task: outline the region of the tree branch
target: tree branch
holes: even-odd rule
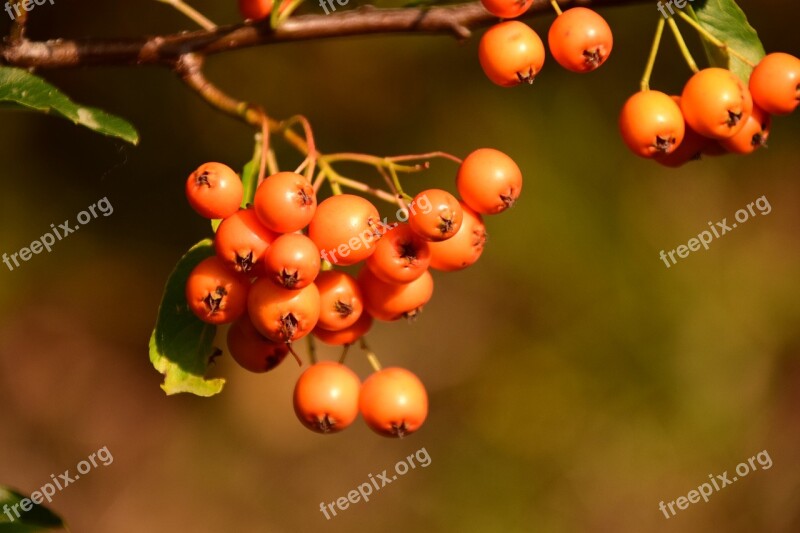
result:
[[[250,47],[281,42],[321,39],[359,35],[400,33],[450,34],[462,39],[470,36],[470,30],[496,23],[498,19],[486,11],[479,2],[427,8],[378,9],[371,6],[329,15],[307,15],[291,17],[276,30],[270,29],[269,20],[236,24],[214,29],[129,39],[99,39],[28,41],[11,41],[0,45],[0,64],[43,69],[71,68],[85,66],[159,65],[173,68],[181,57],[191,53],[205,56]],[[562,6],[587,5],[598,7],[645,3],[649,0],[561,0]],[[549,0],[533,0],[532,6],[524,17],[533,17],[552,10]]]

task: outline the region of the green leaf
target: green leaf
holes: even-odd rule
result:
[[[253,203],[257,186],[258,174],[260,170],[262,142],[261,138],[261,134],[256,134],[255,139],[255,145],[252,158],[244,167],[241,175],[241,179],[243,184],[243,198],[241,207],[245,209],[248,203]]]
[[[33,504],[32,508],[25,513],[19,506],[15,509],[21,514],[17,517],[13,507],[24,499],[28,498],[17,491],[5,486],[0,486],[0,509],[4,509],[7,505],[8,513],[0,512],[0,533],[32,533],[36,532],[63,529],[65,525],[61,518],[42,505]],[[13,519],[9,518],[9,514]]]
[[[745,14],[734,0],[692,0],[696,2],[689,9],[689,13],[703,28],[754,64],[758,63],[765,55],[765,51],[756,31],[749,23]],[[709,42],[706,38],[701,38],[710,64],[715,67],[727,68],[737,74],[743,81],[748,82],[753,67]]]
[[[220,378],[206,379],[205,376],[212,357],[217,351],[212,345],[216,332],[216,326],[204,323],[195,316],[188,307],[185,296],[185,286],[191,270],[204,259],[213,255],[214,251],[211,239],[205,239],[194,246],[181,258],[168,279],[162,299],[155,328],[152,333],[150,341],[150,358],[153,366],[166,377],[161,387],[168,395],[179,393],[189,393],[206,397],[220,393],[226,380]]]
[[[3,108],[26,109],[48,113],[53,112],[101,134],[116,137],[136,145],[139,139],[137,131],[130,123],[123,119],[94,108],[78,105],[58,89],[41,78],[22,69],[0,66],[0,104]]]

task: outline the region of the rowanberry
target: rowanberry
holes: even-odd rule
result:
[[[531,85],[545,62],[545,50],[541,39],[535,31],[524,23],[517,21],[506,21],[495,25],[488,29],[481,38],[479,45],[479,61],[487,77],[496,84],[505,87],[511,87],[526,82]]]
[[[431,257],[430,267],[442,271],[458,271],[473,264],[481,257],[487,238],[487,233],[480,214],[471,209],[467,204],[462,203],[463,221],[460,229],[452,238],[445,241],[430,243]]]
[[[743,82],[731,71],[720,68],[706,68],[693,75],[685,85],[681,96],[680,107],[687,124],[700,134],[709,138],[718,139],[730,138],[742,129],[752,111],[753,101],[750,92]]]
[[[651,158],[673,152],[681,143],[685,134],[685,122],[680,108],[672,98],[664,93],[652,90],[636,92],[625,103],[622,109],[619,120],[619,128],[626,145],[637,155],[647,158]]]
[[[388,283],[408,283],[420,277],[427,269],[430,262],[430,250],[428,241],[414,232],[408,224],[399,224],[380,239],[375,247],[375,252],[366,260],[366,265],[378,279]]]
[[[504,153],[491,148],[484,148],[473,151],[465,158],[459,167],[456,179],[457,188],[462,200],[474,210],[483,214],[497,214],[514,205],[521,192],[522,186],[522,174],[514,160]]]
[[[301,289],[314,282],[320,270],[320,255],[318,249],[311,239],[300,233],[289,233],[280,236],[271,244],[265,254],[262,271],[264,275],[279,285],[288,289]]]
[[[417,376],[406,369],[395,367],[391,367],[377,371],[367,378],[361,386],[359,397],[359,410],[368,426],[380,435],[390,437],[403,437],[416,431],[423,425],[428,413],[428,396],[424,386]]]
[[[771,53],[764,57],[753,70],[749,80],[749,87],[754,101],[762,110],[771,115],[786,115],[792,113],[800,103],[800,58],[784,53]]]
[[[213,219],[221,219],[231,216],[239,209],[243,196],[243,185],[238,175],[229,167],[221,163],[211,162],[202,165],[193,172],[187,179],[185,189],[186,196],[190,205],[197,213],[206,218]]]
[[[273,231],[280,233],[291,233],[302,229],[308,225],[315,213],[317,206],[316,195],[309,181],[302,175],[292,172],[280,172],[266,178],[258,187],[255,195],[254,204],[255,210],[262,223]]]
[[[265,336],[274,342],[289,342],[294,341],[308,334],[315,326],[318,320],[320,309],[319,291],[313,282],[300,290],[290,290],[279,286],[271,280],[261,278],[252,285],[247,300],[247,309],[254,326]]]
[[[610,54],[613,46],[613,37],[611,29],[603,17],[591,9],[580,7],[576,7],[565,11],[556,18],[550,28],[548,35],[548,42],[551,54],[560,65],[570,71],[581,73],[592,71],[596,69],[606,61]]]
[[[332,433],[340,431],[351,425],[356,418],[359,410],[360,380],[354,372],[342,364],[330,361],[323,361],[313,365],[303,372],[295,385],[293,403],[297,417],[307,428],[319,433]]]
[[[246,370],[257,373],[267,372],[278,366],[285,358],[289,352],[288,346],[284,343],[276,343],[263,336],[252,323],[249,317],[246,313],[230,326],[227,335],[227,347],[236,363]]]
[[[331,270],[329,271],[321,272],[315,281],[320,294],[320,314],[317,328],[333,331],[340,331],[353,325],[359,318],[363,311],[363,298],[357,282],[349,273]]]
[[[457,232],[461,225],[462,215],[458,200],[450,193],[441,189],[427,189],[416,195],[410,205],[414,208],[409,213],[408,224],[415,233],[430,241],[442,241],[450,238]],[[428,205],[426,209],[422,204]]]
[[[232,322],[241,316],[245,311],[250,286],[247,279],[230,269],[216,255],[202,260],[191,272],[186,283],[186,297],[189,308],[199,318],[205,322],[218,325]]]
[[[215,249],[218,256],[231,268],[238,272],[249,273],[256,266],[261,265],[263,256],[272,242],[279,236],[264,226],[260,221],[252,207],[244,210],[240,210],[223,220],[217,230],[214,240]]]

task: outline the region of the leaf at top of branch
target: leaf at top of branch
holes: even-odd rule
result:
[[[0,66],[0,108],[26,109],[48,113],[52,111],[78,124],[105,135],[116,137],[135,145],[139,139],[137,131],[130,123],[123,119],[95,108],[78,105],[58,89],[43,79],[20,68]]]
[[[735,0],[696,0],[693,6],[689,8],[689,14],[698,21],[703,28],[722,41],[730,48],[741,54],[754,64],[758,63],[765,54],[764,48],[755,29],[750,25],[745,14],[737,4]],[[748,82],[752,67],[734,56],[729,54],[703,38],[702,41],[711,66],[729,69],[738,75],[743,81]]]
[[[215,350],[212,344],[216,333],[216,326],[202,322],[192,312],[186,303],[185,288],[191,270],[204,259],[215,254],[211,239],[205,239],[193,247],[181,258],[167,281],[158,314],[157,322],[150,339],[150,359],[154,367],[166,377],[161,387],[168,395],[185,392],[207,397],[220,393],[225,382],[223,378],[206,379],[205,375]]]
[[[0,485],[0,508],[7,507],[13,520],[9,519],[8,514],[0,512],[0,532],[7,533],[33,533],[41,531],[49,531],[61,529],[65,527],[63,520],[47,508],[42,505],[33,504],[32,508],[26,512],[17,506],[20,515],[18,519],[15,513],[13,507],[28,497],[8,487]]]

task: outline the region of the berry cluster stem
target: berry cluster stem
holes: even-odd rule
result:
[[[559,5],[557,0],[550,0],[550,2],[557,15],[561,15],[562,13],[562,11]]]
[[[186,3],[182,0],[155,0],[157,1],[171,6],[196,23],[197,25],[206,30],[214,30],[218,26],[197,10]]]
[[[365,351],[367,359],[371,366],[375,372],[379,372],[382,368],[382,366],[376,355],[369,347],[365,339],[362,337],[360,340],[360,347]]]
[[[316,349],[316,344],[313,335],[307,335],[307,340],[309,355],[310,364],[316,364],[317,360]]]
[[[695,73],[699,70],[695,61],[691,54],[675,21],[671,16],[667,21],[667,22],[675,38],[677,44],[687,64],[692,72]]]
[[[652,73],[662,38],[665,22],[664,18],[660,17],[659,16],[653,41],[643,76],[640,83],[640,89],[647,92],[650,88],[649,84]]]

